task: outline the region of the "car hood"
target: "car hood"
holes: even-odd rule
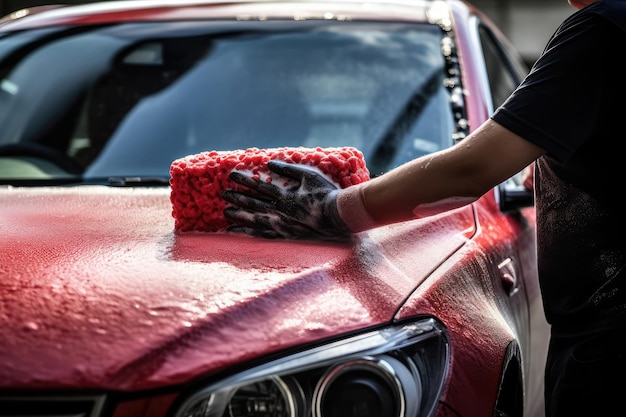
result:
[[[434,268],[472,235],[475,226],[471,207],[433,221],[419,221],[379,229],[359,237],[352,243],[327,243],[268,240],[227,233],[175,233],[168,188],[118,188],[88,186],[48,188],[0,188],[0,388],[112,388],[131,391],[182,383],[194,377],[284,349],[392,320],[400,305]]]

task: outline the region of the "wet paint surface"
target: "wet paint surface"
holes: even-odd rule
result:
[[[473,233],[471,208],[432,222],[419,221],[382,229],[361,237],[353,244],[323,244],[266,240],[237,235],[201,233],[175,234],[168,189],[130,189],[95,187],[57,189],[0,189],[0,326],[0,387],[70,387],[136,390],[178,383],[267,353],[387,321],[424,277]]]
[[[214,4],[204,5],[194,1],[164,1],[153,7],[127,2],[120,5],[103,2],[82,5],[78,8],[67,10],[60,8],[49,13],[32,14],[26,18],[15,20],[6,25],[0,31],[19,30],[47,26],[103,24],[113,22],[164,21],[211,18],[216,19],[237,16],[264,18],[269,14],[279,18],[296,19],[305,16],[310,19],[315,18],[319,19],[326,18],[331,11],[340,16],[350,15],[354,19],[358,18],[397,19],[405,20],[408,16],[419,21],[428,21],[424,11],[420,8],[391,7],[387,4],[380,5],[372,4],[366,8],[346,10],[337,9],[339,5],[285,3],[281,4],[254,3],[250,4],[223,4],[217,9]]]
[[[436,312],[448,330],[452,355],[447,386],[441,400],[453,409],[462,411],[463,416],[477,416],[492,415],[506,358],[505,353],[511,344],[517,345],[527,380],[525,389],[530,408],[542,397],[542,392],[536,392],[542,383],[535,378],[542,376],[545,350],[548,332],[532,320],[543,319],[543,311],[537,308],[541,301],[537,286],[534,237],[534,212],[528,211],[525,216],[504,216],[498,211],[496,202],[492,195],[486,195],[474,206],[477,218],[477,230],[471,241],[445,261],[407,301],[397,315],[398,319]],[[509,260],[517,277],[519,290],[508,294],[499,266],[505,260]],[[539,337],[534,340],[530,333],[532,325]],[[536,406],[535,411],[544,412]]]

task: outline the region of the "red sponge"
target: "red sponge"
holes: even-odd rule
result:
[[[266,166],[269,160],[277,159],[285,162],[303,164],[317,168],[342,189],[371,179],[363,155],[360,151],[353,147],[325,148],[283,147],[284,148],[264,149],[250,148],[245,150],[204,152],[175,160],[170,166],[171,202],[173,207],[172,214],[175,220],[175,231],[192,231],[215,232],[224,230],[230,223],[223,215],[223,210],[227,204],[221,197],[221,191],[228,188],[241,190],[243,187],[231,181],[228,176],[232,170],[251,172],[263,181],[273,181],[277,176]],[[289,186],[289,181],[281,185]]]

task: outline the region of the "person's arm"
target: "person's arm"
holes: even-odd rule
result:
[[[490,189],[519,172],[544,153],[542,149],[525,140],[492,120],[488,120],[473,133],[453,147],[413,160],[381,176],[361,185],[364,207],[377,226],[435,214],[464,205],[477,199]]]
[[[353,233],[384,225],[436,214],[474,201],[494,186],[517,173],[545,152],[493,121],[489,120],[455,146],[414,160],[369,181],[339,190],[319,173],[302,166],[273,161],[267,165],[275,172],[299,181],[299,185],[290,190],[257,180],[245,173],[234,172],[230,175],[234,181],[255,191],[254,195],[226,189],[222,198],[234,205],[225,209],[224,215],[234,223],[230,230],[272,238],[323,239],[344,238]]]

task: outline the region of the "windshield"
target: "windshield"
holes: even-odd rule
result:
[[[40,34],[24,32],[0,39],[0,180],[7,184],[13,180],[106,179],[113,177],[168,178],[172,160],[204,151],[292,146],[317,147],[353,146],[363,152],[372,177],[406,161],[451,145],[456,123],[446,82],[446,61],[442,52],[443,30],[432,24],[330,22],[208,22],[129,24]]]

